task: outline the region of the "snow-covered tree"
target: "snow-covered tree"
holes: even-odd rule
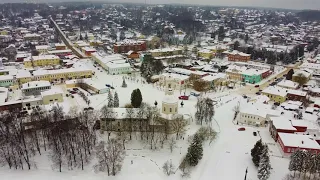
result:
[[[109,89],[108,98],[108,105],[107,105],[110,109],[110,107],[114,107],[114,106],[113,102],[114,104],[113,100],[113,96],[110,90]]]
[[[190,145],[188,149],[187,156],[186,154],[186,159],[190,166],[196,166],[201,159],[202,159],[203,153],[203,149],[201,140],[197,134],[194,135],[193,141]]]
[[[251,152],[252,160],[255,166],[258,167],[260,162],[260,155],[262,154],[263,146],[261,138],[260,140],[258,140],[253,148],[252,150],[251,148]]]
[[[260,156],[260,161],[258,169],[258,176],[259,180],[267,180],[270,176],[270,172],[271,174],[270,169],[271,171],[270,159],[268,151],[268,146],[266,145],[265,144],[261,155]]]
[[[113,107],[117,107],[115,108],[119,107],[119,100],[117,92],[115,92],[114,96]]]
[[[163,168],[164,173],[168,175],[169,176],[174,173],[174,170],[175,168],[171,161],[166,161],[163,166],[162,168]]]
[[[291,171],[294,171],[294,175],[295,177],[295,172],[298,171],[300,172],[302,168],[302,163],[303,159],[302,159],[304,155],[303,150],[302,152],[299,148],[298,150],[291,154],[291,159],[289,164],[289,168],[287,168]]]
[[[120,87],[126,88],[127,86],[126,81],[125,83],[125,79],[123,79],[122,86]]]

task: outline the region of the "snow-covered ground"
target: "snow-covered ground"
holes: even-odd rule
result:
[[[282,157],[279,148],[271,138],[267,128],[246,127],[246,131],[238,131],[239,126],[235,125],[232,121],[234,115],[233,108],[242,97],[233,92],[225,92],[210,93],[204,94],[218,102],[214,119],[212,126],[218,133],[217,139],[209,145],[207,142],[204,146],[204,154],[203,158],[198,165],[192,171],[190,179],[195,180],[212,180],[210,179],[228,180],[243,179],[247,166],[248,168],[248,180],[257,180],[257,168],[252,164],[250,151],[260,136],[253,136],[253,131],[258,131],[263,141],[269,144],[271,154],[271,161],[273,169],[270,180],[281,180],[287,172],[289,159]],[[177,146],[171,154],[170,150],[166,144],[163,149],[154,150],[150,150],[146,144],[141,142],[138,137],[133,136],[133,140],[129,141],[126,146],[126,157],[124,161],[122,171],[115,177],[108,177],[106,173],[95,173],[92,167],[96,159],[82,171],[77,169],[71,171],[64,169],[62,173],[52,170],[50,161],[45,153],[41,156],[36,156],[37,169],[27,170],[9,170],[5,167],[0,168],[0,175],[1,179],[19,180],[23,179],[26,180],[43,179],[44,177],[49,180],[59,179],[94,180],[106,179],[117,180],[129,179],[134,180],[151,179],[155,180],[172,179],[181,179],[179,170],[174,174],[169,177],[164,174],[161,168],[165,161],[169,160],[177,167],[186,153],[188,145],[188,136],[194,134],[200,126],[196,125],[192,120],[183,139],[178,141]],[[160,108],[164,94],[164,90],[151,84],[144,83],[143,79],[138,76],[125,76],[119,75],[113,76],[109,75],[93,66],[91,61],[86,61],[86,65],[95,70],[96,74],[92,79],[99,83],[106,84],[110,84],[116,88],[111,91],[119,93],[120,107],[130,102],[131,91],[139,87],[143,97],[143,101],[153,105],[156,100]],[[73,106],[79,108],[87,106],[78,94],[75,98],[65,97],[64,105],[66,113]],[[196,97],[191,96],[189,100],[184,101],[184,106],[179,109],[179,113],[193,115],[195,112]],[[91,102],[90,106],[96,109],[100,109],[107,101],[107,94],[89,96]],[[127,88],[121,87],[123,77],[126,77]],[[175,91],[175,96],[177,97],[185,92]],[[65,86],[60,87],[66,92]],[[186,95],[192,90],[187,89]],[[100,138],[106,138],[104,134]]]

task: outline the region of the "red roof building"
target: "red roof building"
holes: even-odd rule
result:
[[[117,53],[128,53],[130,51],[146,51],[147,47],[146,42],[144,41],[137,41],[129,40],[125,40],[121,42],[116,42],[114,45],[114,52]]]
[[[280,146],[284,153],[292,153],[299,149],[304,150],[310,151],[314,153],[320,153],[320,146],[318,143],[312,136],[308,135],[297,134],[285,133],[278,133],[278,141]]]
[[[294,127],[292,125],[290,121],[284,117],[269,117],[270,121],[269,131],[273,139],[276,141],[278,140],[278,133],[293,133],[297,132],[297,129]]]

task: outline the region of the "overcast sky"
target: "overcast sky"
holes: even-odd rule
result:
[[[212,5],[233,6],[240,6],[261,7],[285,8],[288,9],[316,9],[320,10],[320,0],[146,0],[147,4],[162,4],[169,3],[192,4]],[[0,2],[57,2],[78,1],[85,1],[83,0],[0,0]],[[121,2],[144,3],[146,1],[145,0],[107,0],[105,1]],[[91,1],[89,0],[84,0],[87,1]],[[102,0],[97,0],[100,1],[104,1]]]

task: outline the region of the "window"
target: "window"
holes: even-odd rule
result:
[[[175,109],[175,112],[177,112],[177,106]]]
[[[165,106],[163,109],[164,113],[166,109],[165,110]]]
[[[118,126],[120,126],[120,122],[118,122]]]
[[[172,112],[172,108],[170,108],[170,112]]]

